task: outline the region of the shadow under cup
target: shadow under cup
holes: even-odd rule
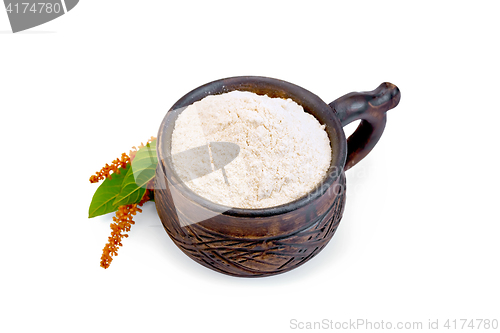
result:
[[[225,274],[242,277],[260,277],[283,273],[301,265],[319,253],[333,236],[342,216],[345,200],[345,175],[343,170],[346,159],[347,144],[341,123],[331,107],[314,94],[296,85],[280,80],[261,77],[233,77],[212,82],[195,89],[180,99],[166,115],[159,129],[157,144],[158,165],[156,171],[155,200],[158,213],[165,230],[177,246],[189,257],[206,267]],[[273,98],[290,98],[303,107],[305,111],[313,115],[323,124],[330,140],[332,151],[331,164],[326,177],[313,191],[299,199],[283,205],[261,209],[244,209],[228,207],[211,202],[194,193],[179,178],[174,170],[171,153],[171,138],[177,116],[188,106],[210,95],[222,94],[234,90],[247,91]]]

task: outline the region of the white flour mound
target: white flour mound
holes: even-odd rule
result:
[[[237,208],[266,208],[288,203],[303,196],[315,188],[325,177],[331,161],[331,152],[330,141],[324,128],[315,117],[305,112],[302,107],[290,99],[272,98],[248,92],[234,91],[220,95],[210,95],[186,108],[177,118],[172,136],[172,154],[175,171],[184,183],[197,194],[215,203]],[[223,151],[214,149],[215,143],[235,143]],[[226,161],[221,169],[221,158]]]

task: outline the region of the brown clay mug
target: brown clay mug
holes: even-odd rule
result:
[[[155,201],[158,213],[165,230],[181,251],[200,264],[221,273],[241,277],[261,277],[282,273],[298,267],[318,254],[326,245],[335,233],[341,219],[345,202],[345,171],[355,165],[371,151],[381,136],[386,123],[386,111],[398,105],[400,98],[400,90],[392,83],[383,83],[371,92],[353,92],[343,96],[328,104],[306,89],[281,80],[263,77],[244,76],[218,80],[196,88],[177,101],[166,115],[159,129],[157,144],[158,165],[156,171]],[[242,209],[223,206],[209,201],[197,195],[181,182],[174,170],[171,154],[171,138],[177,116],[185,107],[207,96],[225,93],[233,90],[248,91],[261,95],[294,100],[323,124],[331,142],[332,153],[331,164],[326,177],[312,192],[295,201],[275,207],[260,209]],[[355,132],[346,140],[342,127],[357,119],[362,119]]]

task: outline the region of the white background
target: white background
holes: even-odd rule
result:
[[[0,241],[0,332],[292,332],[290,321],[344,321],[366,319],[375,322],[422,321],[426,329],[429,319],[438,320],[441,327],[446,319],[500,319],[500,239],[498,155],[500,109],[498,100],[500,68],[498,2],[420,2],[384,1],[338,3],[310,1],[292,2],[223,2],[82,0],[72,11],[60,18],[20,34],[11,34],[7,14],[0,9],[0,78],[2,206]],[[397,84],[403,94],[399,106],[389,112],[386,130],[380,142],[368,157],[347,173],[347,200],[344,217],[334,238],[317,257],[294,271],[268,278],[246,279],[225,276],[198,265],[177,249],[161,226],[153,203],[148,203],[108,270],[99,267],[101,252],[109,234],[112,214],[88,220],[88,207],[97,185],[88,183],[89,176],[122,153],[155,134],[167,110],[185,93],[212,80],[239,75],[259,75],[283,79],[312,91],[328,103],[347,92],[375,89],[383,80]]]

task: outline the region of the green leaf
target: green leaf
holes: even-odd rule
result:
[[[89,218],[95,217],[116,211],[118,209],[119,205],[114,204],[114,201],[121,191],[123,182],[127,173],[132,169],[129,163],[126,168],[120,168],[120,174],[116,173],[112,174],[110,178],[105,179],[95,192],[90,205],[89,210]]]
[[[138,186],[135,181],[132,168],[129,169],[127,173],[123,182],[119,193],[114,200],[113,205],[119,206],[137,203],[141,200],[145,193],[146,189]]]
[[[146,186],[149,181],[154,178],[157,164],[156,145],[156,140],[153,140],[152,142],[139,150],[132,162],[131,169],[128,171],[122,184],[121,190],[119,194],[116,198],[113,204],[118,206],[137,203],[142,199],[146,190]]]

